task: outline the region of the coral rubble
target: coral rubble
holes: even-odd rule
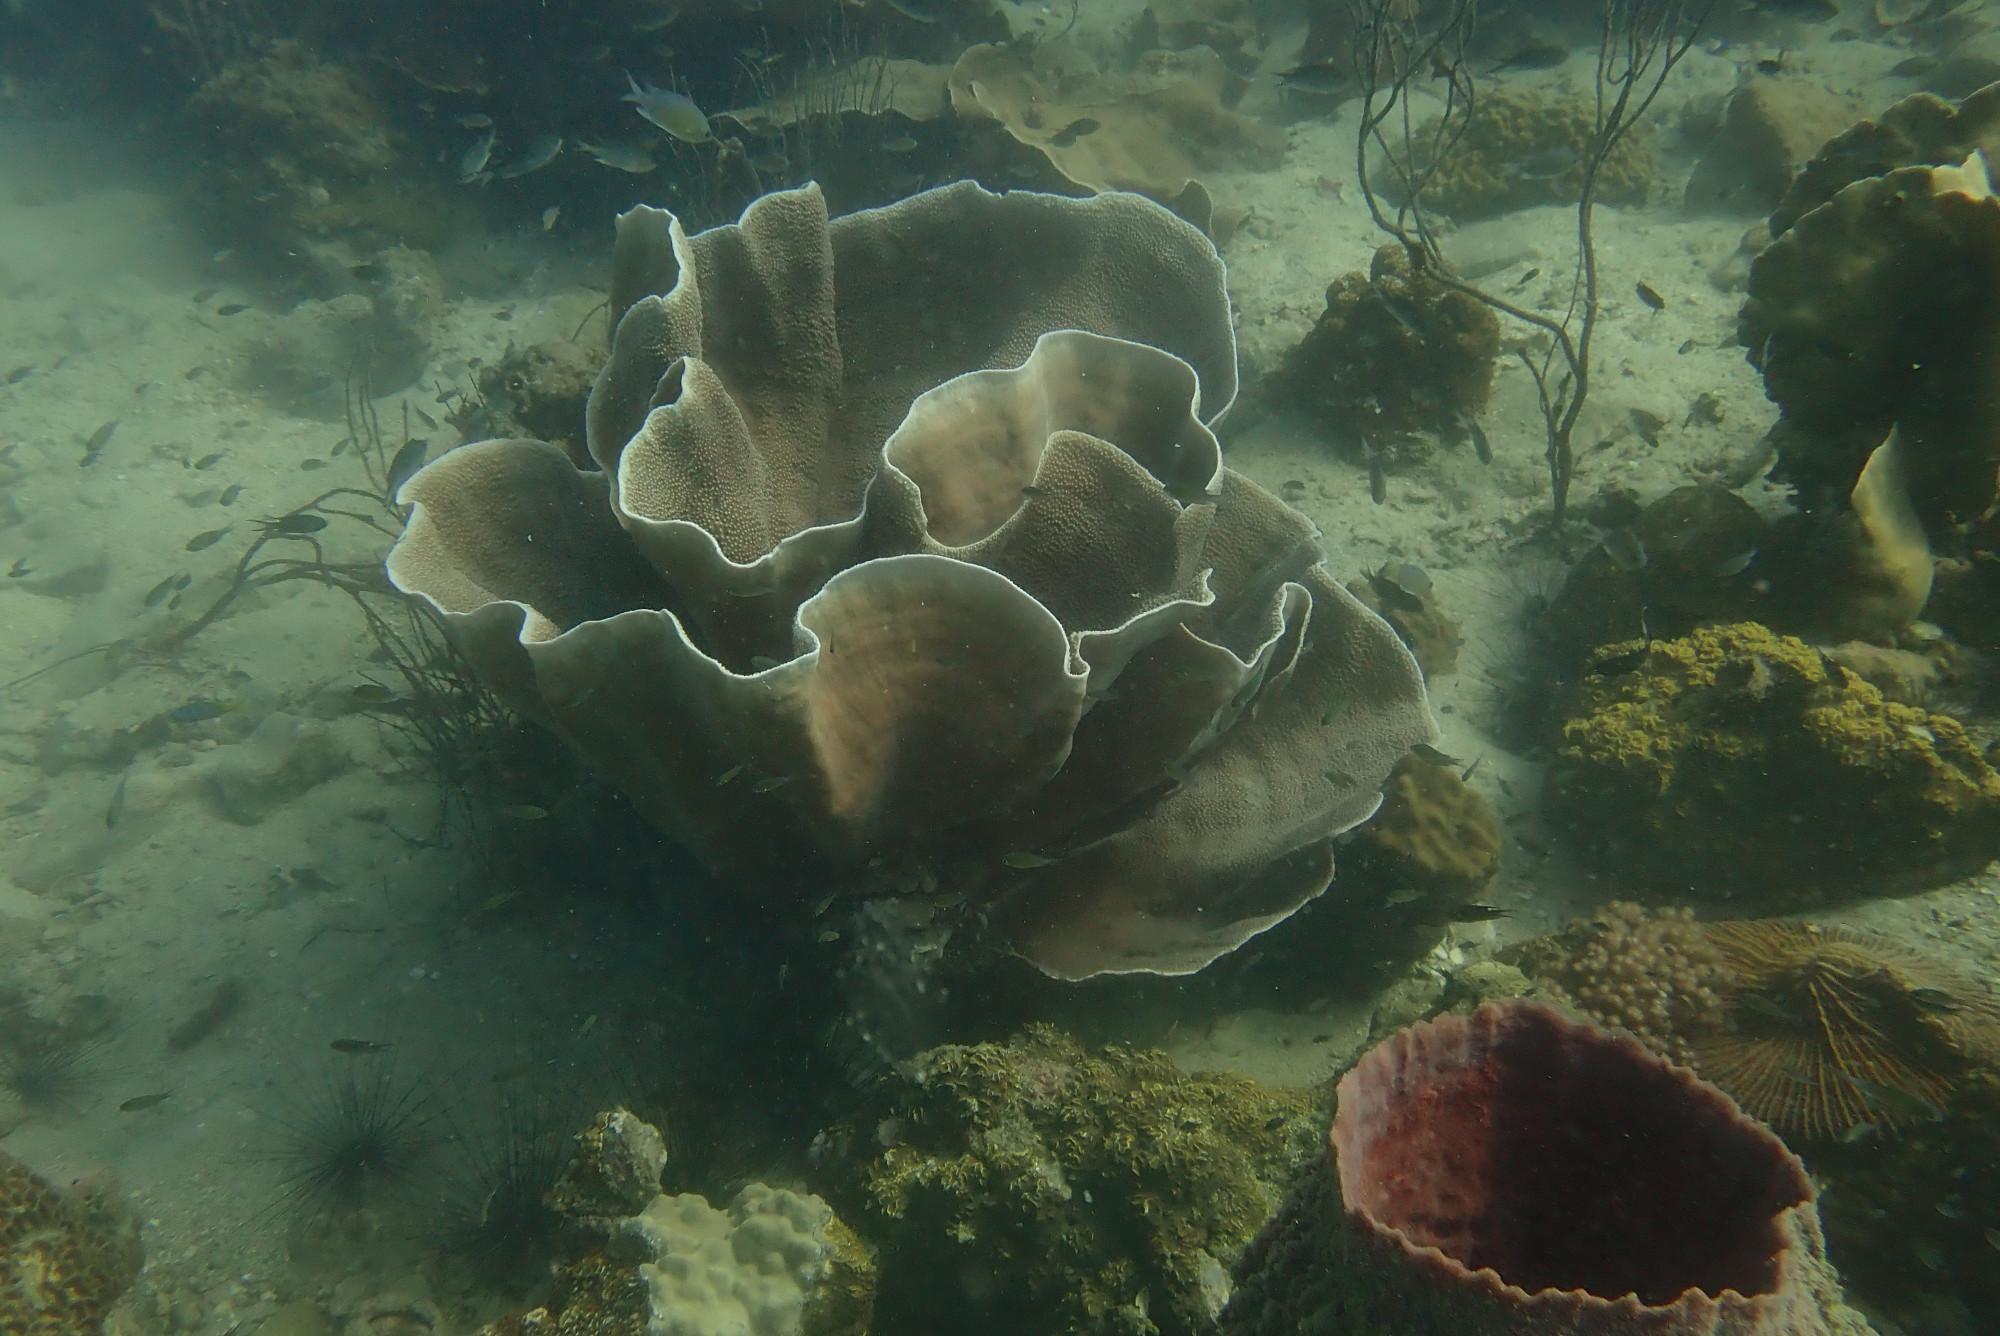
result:
[[[1006,1333],[1010,1336],[1142,1332],[1187,1336],[1206,1331],[1227,1292],[1226,1267],[1263,1222],[1325,1126],[1310,1094],[1224,1074],[1183,1075],[1163,1053],[1112,1048],[1093,1055],[1050,1027],[1035,1025],[1006,1044],[943,1047],[921,1055],[881,1105],[832,1139],[853,1157],[858,1226],[881,1247],[884,1260],[877,1332]]]
[[[0,1152],[0,1330],[12,1336],[82,1336],[99,1331],[105,1317],[139,1273],[141,1257],[136,1225],[110,1181],[88,1182],[63,1193],[11,1157]]]
[[[1651,892],[1769,908],[1949,880],[2000,855],[2000,779],[1955,718],[1885,701],[1881,693],[1806,644],[1753,623],[1699,628],[1682,639],[1623,642],[1602,647],[1588,661],[1562,732],[1547,796],[1551,822],[1569,834],[1588,864]]]
[[[1825,1252],[1812,1183],[1798,1159],[1719,1091],[1622,1037],[1538,1003],[1515,1001],[1409,1027],[1369,1052],[1340,1083],[1330,1158],[1308,1176],[1238,1265],[1239,1289],[1221,1319],[1224,1336],[1326,1336],[1363,1331],[1439,1336],[1471,1331],[1542,1333],[1740,1332],[1750,1336],[1862,1336],[1870,1328],[1846,1303]]]
[[[1210,423],[1235,396],[1234,344],[1219,257],[1197,230],[1133,195],[995,196],[964,182],[830,222],[816,188],[765,195],[737,223],[688,238],[671,214],[640,207],[620,219],[610,302],[618,331],[587,408],[587,439],[602,476],[541,441],[491,441],[447,453],[403,487],[416,510],[388,565],[397,586],[431,601],[492,687],[522,714],[554,728],[624,789],[643,813],[722,873],[753,881],[808,863],[898,879],[913,861],[996,912],[1015,949],[1053,976],[1194,971],[1294,912],[1329,884],[1332,840],[1374,812],[1387,771],[1412,745],[1434,737],[1416,664],[1394,633],[1327,575],[1311,521],[1223,466]]]
[[[1326,309],[1280,370],[1274,389],[1278,398],[1324,424],[1336,439],[1362,433],[1386,447],[1417,432],[1455,430],[1460,416],[1477,416],[1487,404],[1500,345],[1499,320],[1486,305],[1425,275],[1413,274],[1405,249],[1394,243],[1378,247],[1367,275],[1356,272],[1335,279],[1326,291]]]

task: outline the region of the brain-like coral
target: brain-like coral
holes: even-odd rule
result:
[[[1235,395],[1234,347],[1219,257],[1197,230],[1139,197],[994,196],[967,182],[829,223],[816,187],[763,197],[737,223],[688,238],[669,213],[641,208],[621,217],[613,273],[614,345],[588,405],[590,472],[541,441],[490,441],[451,452],[405,485],[413,516],[388,565],[395,582],[436,606],[482,675],[516,708],[565,736],[651,819],[724,874],[769,888],[803,867],[846,869],[854,886],[917,862],[994,910],[1019,951],[1050,974],[1192,971],[1287,916],[1329,884],[1332,838],[1369,816],[1394,761],[1433,732],[1415,663],[1391,630],[1327,576],[1311,522],[1223,465],[1209,423]]]
[[[1596,132],[1594,113],[1588,101],[1496,89],[1481,94],[1463,133],[1454,140],[1425,190],[1427,203],[1456,219],[1483,218],[1534,206],[1576,203],[1583,181],[1583,155]],[[1611,204],[1643,204],[1656,174],[1656,158],[1644,128],[1623,137],[1606,159],[1596,180],[1596,200]],[[1418,143],[1436,143],[1438,126],[1434,120],[1417,130]],[[1378,167],[1378,186],[1392,195],[1401,194],[1397,183]],[[1431,164],[1419,161],[1419,171]]]
[[[1701,628],[1680,639],[1603,646],[1587,661],[1549,778],[1550,814],[1594,868],[1655,893],[1732,901],[1740,908],[1790,906],[1861,892],[1915,886],[1963,875],[2000,854],[2000,779],[1957,719],[1884,700],[1882,693],[1802,642],[1752,622]]]
[[[100,1330],[104,1318],[138,1274],[141,1260],[135,1225],[108,1184],[62,1193],[11,1157],[0,1152],[0,1330],[12,1336],[75,1336]]]

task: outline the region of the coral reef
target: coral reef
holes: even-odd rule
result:
[[[1685,189],[1684,204],[1690,212],[1716,211],[1769,213],[1783,199],[1797,175],[1824,143],[1853,123],[1857,110],[1850,99],[1806,83],[1753,76],[1731,93]]]
[[[1909,950],[1879,937],[1773,919],[1697,923],[1686,908],[1649,911],[1631,903],[1615,902],[1557,934],[1522,944],[1511,951],[1547,994],[1599,1022],[1627,1029],[1653,1052],[1692,1067],[1734,1097],[1749,1112],[1800,1143],[1826,1143],[1850,1136],[1857,1128],[1903,1130],[1945,1115],[1968,1079],[2000,1058],[2000,1014],[1978,989]]]
[[[1040,151],[1068,180],[1094,191],[1131,190],[1168,203],[1179,199],[1202,172],[1270,169],[1278,166],[1283,150],[1282,134],[1230,109],[1245,86],[1211,49],[1147,52],[1131,73],[1077,76],[1050,83],[1051,73],[1037,70],[1027,48],[977,45],[960,56],[950,75],[950,101],[961,119],[997,121],[1015,139]]]
[[[1569,835],[1583,858],[1598,870],[1655,893],[1733,902],[1742,908],[1792,906],[1849,894],[1906,888],[1962,876],[2000,854],[2000,779],[1956,719],[1892,702],[1812,648],[1754,622],[1701,628],[1682,639],[1622,642],[1601,648],[1589,660],[1563,728],[1560,753],[1550,772],[1547,799],[1551,822]]]
[[[1541,205],[1576,203],[1582,186],[1582,155],[1595,132],[1594,113],[1588,101],[1497,89],[1483,92],[1463,133],[1452,145],[1426,189],[1427,204],[1453,218],[1468,221]],[[1644,203],[1656,173],[1656,159],[1648,136],[1641,126],[1617,144],[1598,173],[1596,201],[1612,205]],[[1399,183],[1378,166],[1376,187],[1393,198],[1403,194]],[[1418,143],[1435,143],[1437,125],[1431,121],[1417,131]],[[1430,163],[1419,161],[1417,170],[1429,170]]]
[[[1881,177],[1904,167],[1959,165],[1974,152],[2000,147],[2000,83],[1973,92],[1957,106],[1925,92],[1898,101],[1875,120],[1862,119],[1826,139],[1799,172],[1770,216],[1770,233],[1775,238],[1790,229],[1801,217],[1831,200],[1843,188],[1868,178]]]
[[[1412,651],[1427,681],[1454,671],[1462,640],[1458,625],[1435,601],[1428,575],[1410,562],[1390,563],[1347,586],[1363,605],[1384,619]]]
[[[99,1330],[106,1315],[139,1274],[142,1260],[136,1225],[110,1178],[88,1180],[65,1193],[50,1185],[13,1158],[0,1151],[0,1330],[15,1336],[82,1336]]]
[[[993,195],[967,182],[829,222],[816,188],[765,195],[737,223],[688,238],[672,215],[642,207],[621,218],[610,303],[618,331],[587,408],[587,441],[613,488],[544,442],[494,441],[450,451],[403,487],[415,511],[387,566],[398,588],[430,600],[479,672],[514,709],[567,737],[657,825],[739,882],[818,887],[798,866],[828,867],[854,891],[908,881],[911,864],[986,907],[1017,950],[1050,975],[1194,971],[1285,918],[1329,885],[1332,838],[1370,816],[1394,761],[1435,733],[1410,651],[1326,573],[1311,521],[1224,467],[1209,422],[1234,398],[1234,348],[1220,262],[1208,240],[1162,208],[1132,196]]]
[[[1738,1331],[1749,1336],[1865,1336],[1868,1324],[1845,1303],[1822,1238],[1812,1183],[1796,1157],[1719,1091],[1622,1037],[1537,1003],[1515,1001],[1410,1027],[1371,1051],[1340,1082],[1330,1165],[1322,1162],[1245,1254],[1237,1269],[1239,1286],[1221,1321],[1222,1336],[1336,1336],[1363,1331],[1438,1336],[1474,1331],[1544,1334]]]
[[[667,1156],[660,1132],[624,1108],[600,1113],[576,1138],[576,1155],[549,1196],[549,1204],[569,1221],[571,1253],[555,1270],[555,1293],[549,1302],[485,1326],[481,1336],[809,1336],[864,1336],[870,1329],[875,1281],[874,1262],[861,1242],[819,1197],[754,1182],[744,1185],[726,1210],[714,1207],[698,1194],[661,1194],[657,1175]]]
[[[1411,271],[1408,255],[1398,243],[1378,247],[1367,275],[1356,272],[1338,277],[1326,290],[1326,310],[1277,373],[1274,396],[1317,421],[1336,439],[1349,439],[1358,431],[1385,448],[1411,448],[1404,439],[1417,432],[1456,430],[1460,414],[1469,417],[1482,413],[1491,389],[1500,342],[1499,319],[1482,302]]]
[[[1355,845],[1364,851],[1356,876],[1374,876],[1388,886],[1437,898],[1441,903],[1456,904],[1476,893],[1497,873],[1502,845],[1501,829],[1482,798],[1452,770],[1412,755],[1399,762],[1384,789],[1383,807],[1355,832]]]
[[[575,341],[550,341],[519,348],[511,346],[498,361],[478,368],[476,380],[477,397],[467,396],[456,405],[450,420],[469,440],[504,438],[540,439],[556,445],[581,467],[591,464],[585,440],[585,414],[589,393],[598,370],[596,359]]]
[[[924,1053],[870,1113],[829,1138],[851,1158],[860,1225],[884,1255],[877,1336],[944,1331],[1018,1335],[1144,1332],[1189,1336],[1205,1331],[1227,1292],[1226,1266],[1272,1211],[1293,1171],[1314,1149],[1324,1125],[1309,1094],[1225,1074],[1183,1075],[1162,1052],[1112,1049],[1093,1055],[1050,1027],[1034,1026],[1004,1045],[949,1046]]]

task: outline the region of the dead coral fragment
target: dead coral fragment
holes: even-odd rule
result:
[[[78,1336],[99,1331],[106,1314],[138,1275],[142,1258],[135,1224],[109,1180],[61,1193],[11,1157],[0,1152],[0,1330],[12,1336]]]
[[[1896,704],[1804,643],[1752,623],[1698,629],[1683,639],[1606,645],[1587,661],[1550,778],[1549,810],[1591,864],[1609,874],[1674,895],[1695,894],[1765,907],[1806,903],[1860,890],[1920,885],[1959,876],[2000,854],[2000,780],[1954,718]]]
[[[1204,1331],[1227,1284],[1223,1269],[1274,1208],[1292,1171],[1319,1141],[1312,1097],[1228,1074],[1183,1075],[1162,1052],[1111,1049],[1092,1055],[1051,1027],[1034,1026],[1004,1045],[948,1046],[922,1055],[886,1105],[845,1134],[861,1151],[857,1189],[868,1205],[863,1227],[884,1249],[883,1289],[877,1304],[884,1330],[943,1330],[911,1321],[917,1314],[949,1312],[951,1331],[1026,1336],[1152,1331],[1185,1336]],[[992,1286],[984,1301],[970,1301],[959,1277],[976,1273]]]
[[[1425,201],[1456,220],[1483,218],[1540,205],[1565,205],[1577,202],[1581,190],[1584,154],[1595,132],[1594,113],[1586,101],[1495,89],[1481,94],[1467,126],[1426,188]],[[1658,169],[1649,136],[1642,125],[1616,145],[1598,174],[1595,197],[1600,204],[1643,204]],[[1398,198],[1404,193],[1400,182],[1386,178],[1374,182],[1379,190]],[[1418,142],[1433,143],[1437,124],[1432,121],[1417,131]],[[1419,172],[1430,164],[1418,162]]]
[[[1315,1170],[1242,1259],[1239,1290],[1220,1323],[1224,1336],[1328,1336],[1363,1331],[1429,1336],[1485,1331],[1530,1335],[1732,1332],[1750,1336],[1858,1336],[1869,1329],[1844,1303],[1822,1239],[1811,1181],[1797,1157],[1714,1088],[1620,1036],[1537,1003],[1513,1001],[1404,1029],[1373,1050],[1340,1082],[1330,1164]]]
[[[1491,389],[1500,342],[1499,320],[1484,303],[1413,272],[1405,249],[1394,243],[1377,248],[1368,274],[1352,273],[1336,278],[1326,291],[1326,310],[1287,361],[1279,377],[1278,392],[1299,411],[1319,421],[1338,439],[1363,431],[1380,445],[1390,446],[1416,432],[1456,430],[1459,415],[1476,416],[1484,410]]]

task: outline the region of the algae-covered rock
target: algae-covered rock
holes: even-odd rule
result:
[[[1481,94],[1463,134],[1454,142],[1424,194],[1429,205],[1458,220],[1482,218],[1536,206],[1574,204],[1581,194],[1584,152],[1596,133],[1594,113],[1589,101],[1496,89]],[[1619,141],[1599,172],[1595,197],[1599,203],[1643,204],[1658,168],[1646,128],[1639,126]],[[1419,143],[1432,143],[1437,126],[1434,120],[1417,131]],[[1385,176],[1375,184],[1391,195],[1398,194],[1396,183]]]
[[[1955,719],[1896,703],[1804,643],[1753,622],[1699,629],[1679,640],[1609,644],[1590,657],[1562,732],[1560,755],[1549,773],[1549,815],[1596,869],[1657,893],[1783,906],[1930,883],[1964,875],[2000,854],[2000,779]]]
[[[1005,1044],[941,1047],[919,1057],[891,1095],[839,1137],[853,1142],[857,1226],[883,1251],[876,1336],[949,1331],[965,1336],[1155,1332],[1180,1336],[1206,1331],[1227,1293],[1226,1268],[1276,1206],[1293,1171],[1320,1146],[1325,1125],[1311,1094],[1225,1074],[1184,1075],[1163,1053],[1112,1048],[1093,1055],[1053,1028],[1037,1025]]]
[[[1383,808],[1357,831],[1356,847],[1365,847],[1380,874],[1398,887],[1453,900],[1463,900],[1486,884],[1498,870],[1502,842],[1500,828],[1484,801],[1454,770],[1411,755],[1398,764],[1384,788]]]
[[[1456,430],[1459,415],[1476,416],[1486,407],[1501,342],[1499,320],[1486,305],[1412,270],[1406,251],[1395,243],[1377,248],[1368,274],[1352,273],[1336,278],[1326,290],[1326,309],[1280,371],[1275,392],[1297,411],[1322,423],[1329,434],[1344,439],[1359,431],[1386,446],[1415,432]]]

